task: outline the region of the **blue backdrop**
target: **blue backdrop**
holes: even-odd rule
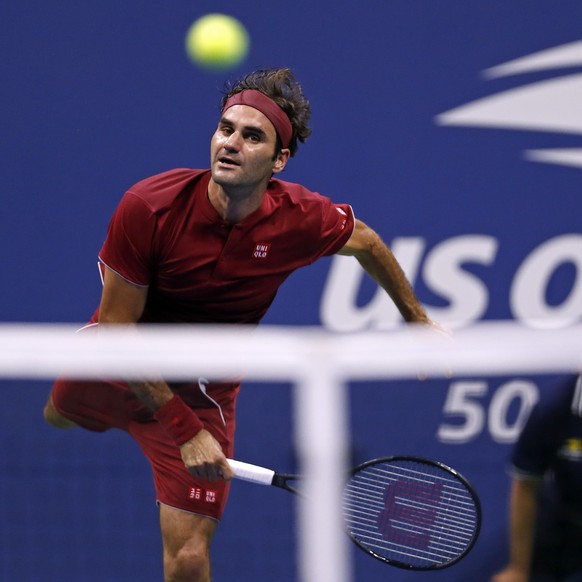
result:
[[[536,325],[550,318],[568,325],[582,317],[582,236],[579,225],[582,154],[582,7],[577,0],[454,1],[274,2],[155,2],[151,0],[116,2],[5,0],[0,6],[0,173],[2,184],[0,223],[2,276],[0,322],[84,322],[96,306],[101,289],[95,261],[112,212],[127,186],[148,175],[175,167],[206,167],[223,82],[254,68],[285,65],[294,68],[312,104],[312,135],[282,176],[353,206],[357,216],[375,228],[392,247],[432,317],[457,328],[481,319],[515,319]],[[2,381],[0,477],[0,578],[4,580],[160,580],[161,566],[157,517],[149,471],[132,441],[119,434],[60,433],[46,429],[40,418],[49,383]],[[483,498],[485,518],[482,536],[471,556],[454,568],[438,574],[414,574],[388,568],[360,554],[355,561],[356,581],[409,580],[486,581],[505,561],[506,458],[533,401],[551,389],[552,379],[522,376],[355,384],[351,386],[354,460],[398,452],[436,457],[455,466],[476,484]],[[237,483],[213,552],[216,581],[274,579],[285,582],[296,579],[293,499],[283,493]],[[334,331],[395,328],[401,324],[395,310],[349,258],[330,258],[295,274],[284,286],[265,321],[269,324],[322,325]],[[241,396],[237,457],[286,470],[294,470],[292,388],[250,383]],[[246,63],[229,73],[217,74],[194,67],[184,55],[184,36],[193,19],[215,10],[234,15],[248,28],[252,43]]]

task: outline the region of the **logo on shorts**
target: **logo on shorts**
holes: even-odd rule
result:
[[[199,487],[191,487],[188,495],[189,499],[198,501],[202,501],[206,503],[217,503],[217,490],[205,490]]]
[[[190,499],[199,500],[202,498],[202,489],[197,487],[191,487],[190,490],[189,497]]]
[[[257,259],[263,259],[267,258],[269,252],[271,247],[271,243],[256,243],[252,256]]]

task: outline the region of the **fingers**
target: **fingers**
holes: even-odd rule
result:
[[[202,430],[194,437],[185,443],[180,448],[180,452],[185,466],[189,473],[194,477],[212,481],[224,480],[229,481],[235,476],[225,456],[220,445],[212,435],[207,430]]]
[[[453,337],[453,333],[451,329],[446,326],[435,321],[428,319],[424,324],[428,330],[435,333],[437,336],[445,338],[449,338],[449,339]]]
[[[446,348],[452,346],[453,335],[452,330],[443,325],[431,320],[427,320],[427,322],[423,324],[424,328],[419,328],[423,335],[421,336],[423,340],[431,340],[431,346],[433,341],[438,343],[443,342],[441,345]],[[454,375],[454,372],[451,366],[445,361],[443,361],[443,370],[437,374],[438,378],[442,376],[447,379],[451,379]],[[420,381],[426,381],[430,376],[422,369],[417,370],[417,379]],[[429,334],[425,336],[423,329],[428,330]]]
[[[213,463],[205,463],[201,465],[186,465],[188,472],[194,477],[211,481],[223,480],[227,481],[232,479],[232,470],[224,468],[221,464]]]
[[[185,465],[190,474],[195,477],[211,481],[216,481],[220,480],[229,481],[233,479],[234,475],[232,468],[228,464],[225,458],[224,462],[210,463],[205,463],[201,465]]]
[[[234,472],[225,457],[224,462],[225,463],[221,467],[222,478],[226,481],[231,481],[234,477]]]

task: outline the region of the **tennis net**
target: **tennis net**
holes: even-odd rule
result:
[[[306,477],[305,496],[298,505],[298,577],[305,582],[351,582],[353,567],[339,512],[341,489],[349,445],[349,407],[345,388],[348,381],[468,375],[538,374],[578,372],[582,367],[582,326],[550,329],[534,329],[512,322],[483,323],[456,332],[452,338],[417,328],[387,333],[332,334],[318,328],[261,327],[255,330],[225,327],[143,326],[137,330],[117,326],[95,333],[77,334],[71,325],[0,325],[0,378],[5,387],[47,382],[61,374],[74,378],[161,376],[175,382],[198,376],[224,376],[243,375],[250,381],[292,386],[295,427],[295,444],[300,466]],[[102,458],[90,459],[72,445],[70,436],[58,435],[60,453],[38,446],[50,459],[60,488],[65,482],[76,505],[46,515],[52,529],[44,534],[53,538],[55,543],[80,554],[84,541],[69,533],[83,520],[84,506],[98,499],[106,509],[109,503],[102,480],[107,473],[120,491],[124,491],[127,465],[108,461],[107,438],[103,441]],[[134,517],[128,518],[130,529],[115,537],[105,525],[111,517],[106,513],[94,527],[103,529],[101,550],[105,556],[109,544],[123,544],[128,537],[137,536],[136,554],[140,552],[139,539],[145,525]],[[10,528],[3,530],[3,540],[14,554],[35,545],[23,528],[16,540]],[[16,465],[8,462],[5,469],[24,484],[35,479],[35,467],[21,457]],[[18,418],[4,424],[4,447],[17,447],[31,435],[18,435]],[[15,515],[9,497],[4,497],[4,520]],[[127,554],[127,568],[134,568],[140,556]],[[10,398],[16,401],[26,392],[12,389]],[[26,579],[13,576],[16,567],[4,572],[5,579]],[[36,511],[28,498],[23,513]],[[47,482],[38,484],[37,493],[42,498]],[[27,528],[34,527],[35,515],[26,517]],[[91,562],[84,562],[88,581]],[[131,495],[126,495],[127,504],[131,505]]]

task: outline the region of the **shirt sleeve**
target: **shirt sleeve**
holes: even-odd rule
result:
[[[316,258],[327,256],[337,253],[346,244],[353,232],[355,224],[355,218],[351,206],[347,204],[335,204],[325,198],[325,202],[322,206],[321,235],[319,241],[319,251]]]
[[[99,261],[131,283],[141,286],[148,286],[151,280],[153,268],[153,263],[152,259],[156,226],[156,217],[154,213],[144,200],[130,191],[125,194],[115,212],[110,222],[105,242],[99,254]]]

